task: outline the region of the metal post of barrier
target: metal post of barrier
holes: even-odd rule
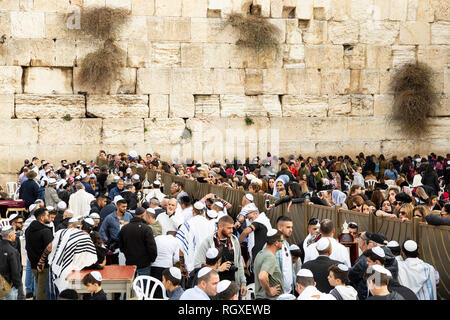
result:
[[[416,217],[414,217],[412,223],[413,221],[412,239],[413,240],[417,243],[419,247],[421,247],[419,241],[419,234],[420,222],[420,218]]]
[[[308,223],[310,218],[309,217],[309,200],[307,200],[302,204],[304,207],[303,213],[304,212],[305,225],[306,231],[305,229],[305,234],[308,234]]]
[[[365,230],[371,232],[376,232],[377,228],[377,217],[375,215],[371,214],[369,218],[369,227],[368,229],[370,230]]]

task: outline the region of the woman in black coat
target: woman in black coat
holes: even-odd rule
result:
[[[438,196],[440,188],[438,179],[438,175],[434,169],[434,165],[431,163],[429,163],[426,168],[422,178],[422,183],[423,185],[431,187],[433,190],[433,194]]]

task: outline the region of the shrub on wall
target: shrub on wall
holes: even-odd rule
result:
[[[406,133],[418,136],[426,132],[429,128],[427,121],[428,117],[434,114],[436,107],[439,103],[439,99],[433,85],[433,71],[430,67],[423,63],[410,63],[404,65],[400,68],[396,72],[391,83],[391,88],[394,93],[394,98],[392,115],[393,119],[399,121],[402,128]]]
[[[114,36],[116,32],[118,32],[120,28],[128,19],[131,13],[130,11],[120,8],[98,7],[91,7],[87,8],[82,8],[80,25],[82,33],[93,36],[96,38],[105,40]]]
[[[258,52],[276,50],[278,53],[280,46],[279,40],[281,33],[280,29],[274,25],[266,18],[249,14],[245,16],[241,14],[233,13],[228,16],[225,25],[230,25],[237,29],[239,33],[239,39],[236,43],[236,45],[253,49]]]

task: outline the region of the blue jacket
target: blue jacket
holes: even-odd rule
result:
[[[112,200],[113,201],[115,196],[120,195],[121,192],[125,190],[124,189],[120,190],[116,187],[115,187],[110,190],[109,195],[110,200]]]
[[[29,180],[24,181],[19,190],[19,195],[20,199],[24,200],[27,208],[32,204],[38,199],[39,187],[37,183],[32,179],[27,179]]]
[[[96,195],[90,184],[87,182],[82,181],[81,183],[84,185],[85,189],[86,192],[90,193],[95,196],[96,196]]]
[[[101,237],[105,244],[109,242],[111,240],[119,240],[120,225],[118,217],[116,212],[113,212],[105,218],[101,225],[99,232],[101,236]],[[122,218],[123,221],[128,222],[134,217],[128,212],[125,212],[125,213]]]

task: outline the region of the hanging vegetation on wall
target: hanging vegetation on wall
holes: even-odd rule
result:
[[[435,110],[439,103],[439,98],[433,85],[433,71],[430,67],[423,63],[410,63],[402,66],[395,74],[391,83],[391,88],[394,93],[394,99],[392,116],[394,120],[400,121],[401,127],[406,133],[418,136],[426,132],[430,128],[427,124],[428,117],[434,114]]]

